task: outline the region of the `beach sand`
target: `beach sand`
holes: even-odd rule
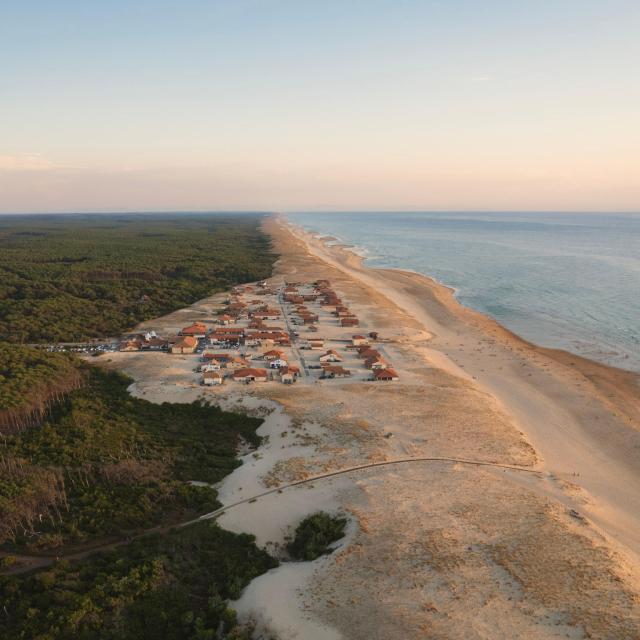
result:
[[[254,581],[234,605],[243,621],[253,619],[264,637],[321,639],[516,638],[640,638],[640,389],[637,376],[561,352],[542,349],[525,342],[490,319],[458,304],[450,290],[417,273],[367,268],[349,248],[332,245],[273,216],[263,224],[280,256],[271,281],[328,279],[361,320],[362,331],[378,330],[401,380],[391,383],[343,382],[336,380],[318,384],[226,386],[214,390],[198,388],[192,359],[155,354],[114,354],[111,365],[124,370],[136,380],[132,391],[151,400],[189,401],[203,395],[229,408],[269,414],[260,434],[268,436],[260,450],[245,455],[244,464],[220,484],[221,500],[225,505],[273,486],[368,462],[434,456],[477,460],[524,467],[524,471],[442,462],[421,462],[371,468],[277,492],[226,512],[219,520],[223,527],[256,534],[259,543],[278,552],[299,520],[320,508],[349,516],[349,534],[335,553],[311,563],[285,563]],[[220,301],[217,296],[148,325],[161,330],[209,315]]]

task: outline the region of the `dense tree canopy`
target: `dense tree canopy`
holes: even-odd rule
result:
[[[0,340],[24,343],[55,341],[74,342],[89,338],[113,336],[143,320],[155,317],[185,306],[216,291],[224,290],[235,284],[268,277],[274,259],[268,239],[260,230],[258,215],[194,215],[66,216],[0,216]]]
[[[124,535],[162,522],[212,510],[217,507],[216,492],[208,487],[192,486],[188,481],[217,482],[237,466],[236,449],[241,440],[257,445],[260,439],[255,432],[262,420],[228,412],[196,402],[191,404],[155,404],[131,396],[126,390],[131,380],[120,374],[87,366],[86,381],[82,388],[72,392],[56,405],[41,427],[6,436],[0,451],[0,541],[43,548],[88,541],[97,537]]]
[[[231,534],[208,521],[160,536],[146,536],[127,546],[90,558],[79,565],[60,562],[49,569],[24,577],[0,577],[0,597],[4,610],[0,611],[0,638],[19,640],[213,640],[217,638],[247,638],[235,631],[235,613],[226,606],[227,599],[236,599],[249,581],[277,564],[270,556],[256,547],[252,536]]]
[[[79,545],[95,546],[110,540],[126,540],[152,527],[161,527],[162,535],[147,535],[113,550],[72,563],[63,561],[31,574],[0,576],[0,638],[39,640],[94,639],[102,640],[167,639],[185,640],[248,639],[236,626],[226,600],[237,597],[250,580],[277,564],[247,536],[224,531],[209,521],[166,533],[168,525],[219,507],[216,491],[209,486],[195,486],[188,481],[217,482],[240,464],[235,454],[240,443],[260,444],[256,431],[262,420],[225,412],[203,404],[154,404],[131,396],[126,389],[132,381],[122,375],[89,366],[65,354],[38,350],[23,343],[70,342],[117,335],[143,320],[161,315],[236,284],[268,277],[274,259],[267,237],[259,231],[259,216],[212,215],[154,216],[50,216],[0,217],[0,515],[0,544],[4,551],[66,553]]]
[[[0,342],[0,433],[18,431],[40,421],[52,404],[66,393],[79,387],[82,382],[82,371],[74,360],[64,353],[49,353],[36,348]]]

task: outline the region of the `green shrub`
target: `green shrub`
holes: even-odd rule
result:
[[[343,537],[347,522],[346,518],[333,516],[325,512],[317,512],[303,520],[296,528],[293,541],[287,547],[289,552],[294,559],[299,560],[310,561],[330,552],[330,546],[335,542]]]

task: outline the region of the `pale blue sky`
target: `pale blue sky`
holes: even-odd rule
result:
[[[640,210],[640,2],[583,0],[459,1],[217,1],[14,2],[0,13],[0,211],[174,209],[539,209]]]

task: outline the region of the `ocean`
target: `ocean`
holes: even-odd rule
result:
[[[522,337],[542,346],[560,348],[612,365],[640,372],[640,214],[534,213],[399,213],[288,213],[287,217],[291,222],[321,235],[333,236],[364,256],[368,266],[409,269],[430,276],[454,289],[461,303],[491,316]]]

